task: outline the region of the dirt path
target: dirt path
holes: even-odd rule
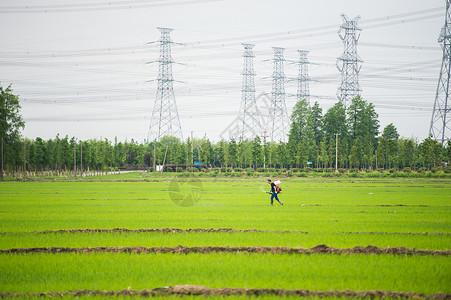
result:
[[[0,250],[0,254],[35,254],[48,253],[52,254],[59,253],[144,253],[150,254],[155,253],[173,253],[178,254],[199,253],[203,254],[214,253],[236,253],[259,254],[263,253],[282,254],[371,254],[418,255],[450,256],[451,250],[426,250],[414,249],[403,247],[393,247],[381,248],[374,246],[357,246],[353,248],[335,248],[324,245],[318,245],[310,249],[281,247],[219,247],[215,246],[195,247],[185,247],[181,246],[173,247],[94,247],[90,248],[86,247],[77,248],[57,247],[27,248],[17,248],[5,250]]]
[[[20,297],[53,297],[76,296],[107,296],[114,297],[119,295],[142,296],[186,296],[197,295],[201,296],[222,295],[226,296],[231,295],[261,296],[270,295],[282,297],[283,296],[298,296],[303,297],[307,296],[326,297],[366,298],[384,298],[423,299],[451,299],[451,294],[444,294],[440,293],[434,294],[424,294],[409,292],[398,292],[378,290],[370,291],[354,291],[350,290],[340,291],[314,291],[302,289],[295,290],[277,289],[253,289],[231,288],[219,288],[211,289],[203,286],[183,285],[176,286],[143,290],[102,291],[96,290],[80,290],[61,292],[25,293],[0,293],[0,297],[4,298],[7,297],[11,298]]]

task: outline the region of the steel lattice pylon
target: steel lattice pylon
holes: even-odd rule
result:
[[[360,16],[355,17],[353,20],[349,20],[346,15],[342,14],[342,17],[344,22],[337,33],[344,44],[344,52],[338,59],[336,66],[342,75],[341,84],[338,88],[337,93],[338,98],[345,107],[357,96],[360,95],[361,89],[358,81],[358,77],[362,62],[363,62],[357,53],[357,44],[360,34],[361,28],[358,27],[357,22],[360,18]]]
[[[449,140],[450,126],[449,127],[450,115],[449,97],[450,79],[451,57],[450,46],[451,48],[451,15],[450,4],[451,0],[446,0],[446,9],[445,24],[442,29],[438,41],[441,45],[443,50],[443,54],[440,75],[437,88],[429,133],[433,138],[437,140],[444,146],[445,141]]]
[[[161,31],[160,47],[159,68],[157,92],[149,129],[148,141],[159,140],[164,136],[173,136],[182,140],[183,138],[180,121],[177,108],[173,87],[172,65],[173,61],[171,55],[171,46],[172,42],[169,35],[172,30],[171,28],[157,28]]]
[[[298,81],[297,100],[298,101],[303,100],[301,99],[306,99],[308,104],[310,105],[309,97],[310,99],[309,84],[308,67],[309,61],[308,63],[307,55],[310,51],[302,50],[298,50],[298,52],[300,56],[298,63],[299,67],[299,72],[297,80]]]
[[[288,134],[290,126],[287,111],[285,100],[285,87],[284,60],[283,54],[284,48],[273,47],[274,55],[274,67],[272,76],[273,80],[272,87],[272,99],[271,106],[269,109],[269,120],[268,125],[270,141],[279,141],[286,142],[288,138]]]
[[[254,78],[256,75],[253,66],[254,55],[252,49],[255,45],[251,44],[242,44],[245,50],[243,55],[244,59],[243,70],[241,74],[243,75],[242,88],[242,98],[239,118],[240,128],[239,138],[248,139],[252,139],[261,134],[262,128],[260,121],[260,114],[258,110],[255,95],[255,85]]]

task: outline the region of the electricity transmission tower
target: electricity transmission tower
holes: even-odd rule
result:
[[[438,83],[433,111],[429,133],[433,138],[437,140],[443,145],[449,138],[450,129],[449,125],[450,117],[449,91],[450,87],[450,78],[451,56],[450,48],[451,46],[451,15],[450,4],[451,0],[446,0],[446,9],[445,24],[442,28],[438,41],[441,45],[443,50],[443,54],[439,80]]]
[[[284,48],[273,47],[274,55],[273,73],[272,76],[273,80],[272,87],[272,101],[269,110],[269,120],[268,125],[270,140],[273,141],[278,141],[287,142],[288,132],[290,127],[285,100],[285,87],[284,60],[283,54]]]
[[[164,136],[173,136],[182,140],[183,138],[173,87],[172,65],[173,61],[171,55],[171,46],[172,42],[169,35],[172,30],[171,28],[157,28],[161,31],[160,47],[160,55],[158,60],[159,64],[158,85],[157,92],[149,129],[148,141],[154,140],[159,141]]]
[[[262,128],[260,121],[260,115],[257,106],[255,95],[255,85],[254,78],[256,75],[253,66],[253,61],[254,55],[252,49],[255,46],[252,44],[242,44],[245,50],[243,55],[244,61],[243,70],[241,74],[243,75],[242,88],[242,97],[239,122],[240,122],[240,130],[239,137],[245,139],[247,138],[252,139],[261,134]]]
[[[338,58],[336,66],[341,73],[341,84],[338,88],[337,92],[337,96],[344,106],[345,107],[357,96],[360,94],[361,90],[360,86],[358,82],[358,77],[362,62],[363,62],[357,53],[357,45],[360,35],[361,28],[357,25],[357,21],[360,19],[360,15],[351,20],[350,21],[346,15],[342,14],[342,17],[344,22],[339,29],[338,34],[344,45],[344,53]]]
[[[309,61],[308,63],[307,55],[310,51],[302,50],[298,50],[298,52],[300,56],[298,63],[299,67],[298,82],[297,101],[304,99],[306,99],[308,104],[310,105],[310,101],[309,100],[310,96],[309,87],[308,67]]]

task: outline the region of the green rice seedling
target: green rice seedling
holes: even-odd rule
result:
[[[450,220],[449,190],[447,186],[433,180],[417,182],[374,180],[362,179],[355,182],[348,179],[328,181],[308,179],[301,181],[288,181],[281,197],[286,205],[270,207],[268,195],[260,191],[267,187],[260,182],[202,182],[202,194],[194,205],[186,207],[179,206],[171,200],[169,192],[169,182],[32,182],[28,183],[8,182],[0,185],[0,232],[95,228],[126,228],[130,229],[149,228],[223,228],[277,230],[296,230],[312,232],[339,232],[362,231],[403,232],[449,232]]]
[[[79,232],[75,233],[9,233],[0,235],[0,249],[48,247],[131,247],[135,246],[150,247],[157,247],[161,246],[174,247],[180,245],[188,247],[201,246],[228,246],[232,247],[259,246],[276,247],[274,246],[309,248],[322,244],[337,248],[351,248],[357,246],[366,246],[371,245],[383,248],[388,247],[402,247],[432,250],[449,250],[451,243],[451,235],[445,235],[402,234],[356,233],[322,232],[303,233],[285,232],[189,232],[173,233],[151,232],[98,232],[94,233]]]
[[[114,290],[131,289],[136,290],[184,284],[200,285],[212,288],[232,287],[237,288],[267,288],[304,289],[324,291],[331,290],[372,290],[409,291],[419,293],[451,293],[450,283],[451,277],[449,272],[451,265],[449,258],[444,256],[394,255],[338,255],[316,254],[309,255],[221,253],[201,254],[134,254],[112,253],[70,254],[53,254],[0,255],[0,284],[3,292],[18,292],[22,293],[77,290],[75,289]]]

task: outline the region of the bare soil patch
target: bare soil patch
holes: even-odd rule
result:
[[[243,230],[228,228],[217,228],[219,229],[209,228],[206,229],[202,228],[187,229],[171,228],[155,228],[133,229],[120,228],[108,229],[100,229],[72,229],[50,230],[40,231],[18,232],[0,232],[0,234],[42,234],[87,233],[163,233],[204,233],[250,233],[254,232],[269,233],[289,233],[310,234],[306,231],[293,231],[287,230],[283,231],[279,230],[270,230],[248,229]],[[367,232],[361,231],[363,232],[338,232],[341,234],[381,234],[404,235],[451,235],[451,233],[431,232],[381,232],[375,231]]]
[[[362,291],[345,290],[343,291],[316,291],[301,289],[294,290],[278,289],[254,289],[232,288],[208,288],[203,286],[183,285],[176,285],[178,286],[141,290],[102,291],[96,290],[78,290],[62,292],[21,293],[0,293],[0,297],[4,298],[7,297],[11,298],[20,297],[53,297],[76,296],[107,296],[114,297],[119,295],[142,296],[146,297],[151,296],[189,296],[196,295],[203,296],[222,295],[226,296],[235,295],[258,296],[296,296],[303,297],[307,296],[326,297],[366,298],[387,298],[420,299],[451,299],[451,295],[442,293],[430,294],[425,294],[409,292],[398,292],[378,290]]]
[[[229,247],[213,246],[191,247],[185,247],[180,245],[176,247],[83,247],[78,248],[60,247],[24,248],[16,248],[4,250],[0,250],[0,254],[37,254],[48,253],[50,254],[63,253],[137,253],[141,254],[166,253],[180,254],[199,253],[203,254],[216,253],[234,253],[257,254],[267,253],[276,254],[371,254],[414,255],[450,256],[451,250],[426,250],[414,249],[403,247],[393,247],[381,248],[374,246],[357,246],[353,248],[336,248],[325,245],[318,245],[310,249],[282,247],[261,247],[257,246],[247,247]]]

